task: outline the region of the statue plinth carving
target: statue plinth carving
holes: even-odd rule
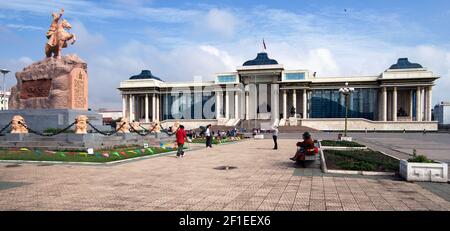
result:
[[[136,121],[134,121],[129,125],[136,131],[140,131],[143,129],[140,127],[140,123]]]
[[[75,134],[87,134],[87,125],[88,117],[84,115],[79,115],[76,119],[75,130]]]
[[[152,123],[152,131],[156,133],[160,133],[161,131],[161,126],[159,121],[158,120]]]
[[[28,129],[24,126],[25,122],[24,118],[23,117],[19,115],[15,115],[12,119],[11,128],[12,128],[11,133],[15,133],[24,134],[28,133]]]
[[[178,121],[176,121],[173,125],[171,129],[172,132],[176,132],[178,130],[179,126],[180,125]]]
[[[118,133],[129,133],[130,125],[129,127],[128,119],[124,117],[122,119],[121,117],[120,123],[119,121],[116,125],[116,129]]]

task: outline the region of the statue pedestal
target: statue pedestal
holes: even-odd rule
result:
[[[29,134],[25,133],[9,133],[5,134],[6,141],[13,142],[20,142],[24,140],[24,138],[28,137]]]

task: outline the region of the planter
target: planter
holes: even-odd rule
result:
[[[446,183],[448,180],[448,164],[444,163],[423,163],[409,162],[405,160],[401,160],[399,168],[401,176],[408,181],[423,181],[438,182],[442,182]]]

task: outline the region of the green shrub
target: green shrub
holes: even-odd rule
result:
[[[407,160],[408,162],[425,163],[433,163],[434,161],[429,159],[424,155],[417,155],[417,153],[416,149],[413,149],[413,157]]]
[[[365,146],[360,144],[356,142],[350,141],[341,141],[327,140],[323,140],[322,142],[321,140],[321,145],[324,146],[331,146],[348,147],[365,147]]]

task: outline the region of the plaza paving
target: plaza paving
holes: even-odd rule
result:
[[[195,146],[194,151],[189,151],[184,159],[177,159],[172,155],[136,161],[111,166],[47,165],[25,164],[20,165],[0,164],[0,206],[0,210],[347,210],[450,210],[449,202],[417,184],[394,179],[376,178],[372,177],[360,178],[345,176],[296,174],[300,171],[288,159],[295,149],[295,139],[280,139],[279,150],[272,150],[272,141],[267,140],[247,140],[239,143],[214,146],[213,150]],[[227,170],[216,170],[221,166],[234,166],[238,168]]]

